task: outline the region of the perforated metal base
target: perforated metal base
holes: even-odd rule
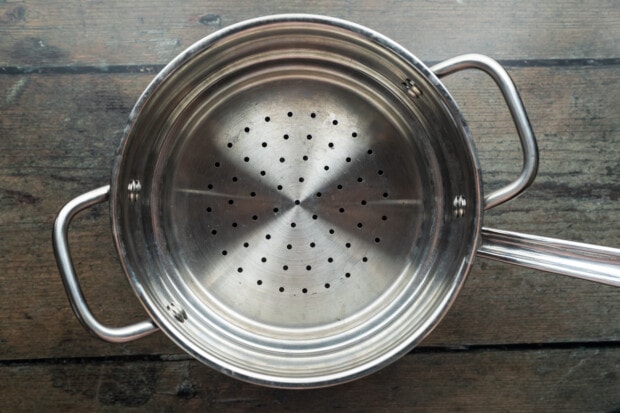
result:
[[[197,288],[193,292],[206,302],[217,301],[225,313],[236,312],[254,321],[277,327],[317,327],[350,317],[374,303],[398,278],[406,267],[425,255],[415,251],[420,227],[429,227],[434,216],[424,211],[423,191],[430,181],[425,164],[408,135],[416,132],[396,122],[395,115],[376,108],[371,96],[360,96],[342,85],[313,79],[309,68],[284,68],[283,73],[275,70],[257,86],[249,87],[214,105],[209,102],[195,109],[177,132],[180,144],[164,173],[165,200],[162,204],[162,225],[166,230],[168,247],[181,269],[180,276]],[[308,299],[313,303],[313,310],[308,312]]]

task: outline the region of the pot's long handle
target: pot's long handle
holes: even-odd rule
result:
[[[445,76],[466,69],[478,69],[488,74],[495,82],[501,91],[515,124],[520,140],[523,152],[523,166],[520,176],[510,184],[485,196],[484,205],[485,210],[499,205],[515,197],[525,190],[535,179],[538,167],[538,151],[535,137],[525,110],[516,88],[510,77],[503,67],[494,60],[486,56],[477,54],[467,54],[446,60],[431,67],[432,71],[439,77]]]
[[[74,312],[83,327],[97,337],[108,342],[119,343],[131,341],[145,336],[158,330],[151,320],[147,320],[128,326],[115,328],[106,326],[100,323],[91,312],[85,300],[75,273],[70,254],[68,242],[68,231],[70,223],[77,213],[96,204],[104,202],[109,199],[110,186],[104,186],[81,195],[68,202],[59,212],[54,223],[53,234],[53,243],[54,251],[64,287]]]
[[[593,245],[494,229],[482,228],[482,243],[477,252],[479,256],[530,268],[561,274],[614,286],[620,287],[620,249]]]

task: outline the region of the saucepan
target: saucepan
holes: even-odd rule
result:
[[[309,15],[277,15],[250,20],[225,28],[195,43],[167,65],[147,87],[132,110],[113,164],[111,184],[88,192],[66,203],[55,220],[53,243],[64,286],[76,316],[88,331],[109,342],[126,342],[160,330],[191,356],[232,377],[267,386],[295,388],[327,386],[352,380],[378,370],[410,351],[438,324],[456,298],[477,256],[620,286],[620,250],[482,227],[483,212],[520,194],[535,178],[538,162],[537,144],[522,103],[510,77],[498,62],[482,55],[463,55],[429,67],[394,41],[365,27],[340,19]],[[93,316],[82,294],[69,254],[68,231],[71,219],[83,209],[109,200],[111,225],[119,258],[130,284],[150,319],[125,327],[106,327]],[[523,167],[514,183],[485,195],[475,144],[461,112],[440,78],[465,69],[481,70],[491,76],[499,88],[512,115],[523,151]]]

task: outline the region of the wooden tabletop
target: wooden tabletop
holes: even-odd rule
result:
[[[228,25],[252,17],[285,12],[303,12],[330,15],[363,24],[397,41],[429,65],[459,54],[477,52],[497,59],[508,71],[518,87],[538,139],[541,161],[537,179],[523,196],[484,214],[488,226],[620,248],[620,8],[617,0],[497,1],[308,1],[156,0],[92,1],[70,0],[0,0],[0,411],[83,411],[100,410],[179,411],[216,409],[220,411],[316,411],[335,409],[365,412],[442,411],[618,411],[620,407],[620,290],[612,287],[478,259],[452,309],[434,332],[417,349],[379,372],[357,381],[326,389],[295,391],[264,388],[234,380],[191,359],[161,333],[127,344],[108,344],[91,337],[78,323],[65,296],[51,248],[51,228],[57,210],[71,198],[109,182],[112,159],[131,108],[157,71],[193,42]],[[77,271],[91,309],[105,323],[118,326],[146,318],[123,273],[113,245],[107,205],[99,205],[80,215],[71,228],[71,246]],[[482,74],[468,71],[444,79],[465,116],[478,145],[486,192],[503,185],[519,173],[521,156],[512,121],[493,82]]]

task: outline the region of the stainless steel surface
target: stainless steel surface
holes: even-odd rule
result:
[[[479,256],[521,266],[570,276],[613,286],[620,287],[620,249],[561,240],[487,228],[482,229],[482,243],[478,251]]]
[[[72,264],[68,242],[68,231],[71,220],[81,211],[99,203],[106,202],[109,197],[110,186],[104,186],[88,192],[67,203],[58,214],[54,224],[53,235],[53,246],[64,287],[74,312],[81,323],[87,330],[97,337],[109,342],[120,343],[134,340],[145,336],[158,330],[150,320],[123,327],[109,327],[100,323],[91,312],[85,300]]]
[[[466,69],[478,69],[488,74],[495,82],[501,91],[515,124],[520,140],[523,153],[523,166],[520,176],[510,184],[485,196],[484,201],[484,210],[489,209],[499,205],[519,195],[532,183],[536,176],[538,165],[538,151],[535,137],[524,107],[517,90],[509,75],[501,65],[489,57],[477,54],[468,54],[449,59],[431,67],[434,73],[441,77]]]
[[[313,16],[279,16],[244,22],[198,42],[162,71],[141,97],[133,113],[114,168],[111,202],[115,234],[125,269],[137,293],[157,325],[190,354],[228,374],[262,384],[292,387],[311,387],[347,381],[375,370],[404,354],[427,335],[453,302],[475,253],[480,226],[481,202],[479,171],[471,139],[458,110],[437,78],[415,57],[381,35],[349,22]],[[127,189],[134,180],[142,184],[137,202],[127,202],[134,194]],[[455,216],[453,201],[460,195],[460,217]]]
[[[538,160],[535,140],[518,94],[506,72],[493,60],[476,54],[459,57],[432,67],[441,76],[469,67],[485,70],[498,82],[513,116],[525,152],[522,176],[511,185],[483,199],[479,166],[472,138],[456,104],[433,72],[406,50],[376,32],[342,20],[306,15],[283,15],[250,20],[222,30],[194,44],[162,70],[141,96],[132,112],[114,163],[110,196],[112,226],[119,255],[131,285],[153,321],[139,324],[139,335],[158,327],[189,354],[222,372],[254,383],[283,387],[317,387],[349,381],[379,369],[408,352],[434,328],[457,297],[479,246],[483,207],[490,208],[515,196],[533,181]],[[70,300],[82,323],[105,339],[124,336],[98,324],[86,307],[71,265],[65,240],[69,220],[80,210],[107,198],[107,186],[73,200],[61,211],[54,232],[58,260]],[[479,254],[486,255],[492,243],[487,236]]]

